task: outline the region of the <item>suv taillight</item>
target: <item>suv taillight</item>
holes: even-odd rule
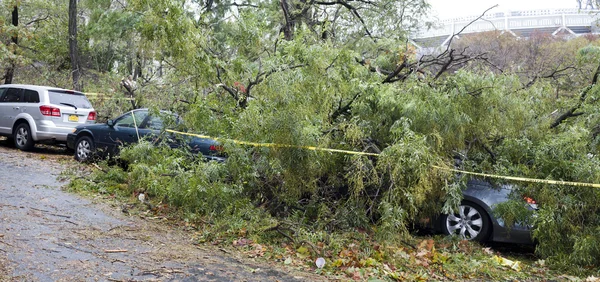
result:
[[[91,111],[88,116],[87,119],[87,120],[92,121],[96,120],[96,113],[95,111]]]
[[[55,107],[45,105],[41,105],[43,106],[40,106],[40,110],[41,114],[45,116],[49,116],[60,117],[61,115],[60,109]]]

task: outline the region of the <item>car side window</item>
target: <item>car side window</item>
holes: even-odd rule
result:
[[[162,130],[163,128],[163,121],[161,117],[154,116],[150,116],[147,120],[145,126],[144,124],[144,128],[146,128],[154,130]]]
[[[22,93],[21,89],[15,88],[9,88],[4,94],[1,99],[0,102],[8,103],[13,102],[21,102],[23,101],[22,97]]]
[[[33,90],[27,90],[27,88],[24,92],[24,102],[29,103],[39,103],[40,101],[38,92]]]
[[[134,113],[130,112],[126,114],[120,118],[115,122],[115,126],[124,127],[128,127],[133,128],[136,126],[140,126],[148,114],[148,112],[146,111],[135,111]],[[134,120],[134,116],[135,118],[135,123]]]

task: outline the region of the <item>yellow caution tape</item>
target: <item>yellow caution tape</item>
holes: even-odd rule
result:
[[[552,180],[542,179],[538,179],[519,177],[505,176],[480,173],[466,171],[442,167],[433,165],[432,167],[437,169],[449,171],[466,174],[485,177],[500,179],[511,180],[523,182],[539,183],[546,184],[562,185],[573,186],[585,187],[600,188],[600,184],[588,183],[577,182],[563,181]]]
[[[121,97],[88,97],[89,100],[103,100],[107,99],[124,100],[134,100],[133,98]]]
[[[243,141],[228,139],[196,134],[181,132],[167,129],[166,131],[172,133],[196,137],[211,139],[219,141],[227,141],[242,145],[246,145],[258,147],[290,148],[305,149],[317,151],[335,152],[355,155],[380,156],[380,154],[375,153],[361,152],[345,150],[325,148],[310,146],[304,146],[284,144],[268,143],[260,143]],[[443,167],[432,165],[432,167],[437,169],[477,176],[492,178],[525,182],[560,185],[597,188],[600,188],[600,184],[577,182],[540,179],[506,176],[481,173],[472,172]]]
[[[308,150],[321,151],[333,152],[349,154],[356,155],[379,156],[379,154],[375,153],[361,152],[345,150],[325,148],[316,147],[312,146],[305,146],[284,144],[268,143],[259,143],[243,141],[228,139],[218,138],[205,135],[201,135],[182,132],[167,129],[165,131],[173,133],[179,134],[196,137],[203,138],[211,139],[219,141],[229,141],[238,144],[243,145],[247,145],[257,147],[287,148],[308,149]]]
[[[129,100],[134,100],[134,98],[122,97],[109,97],[108,95],[101,93],[83,93],[87,96],[96,96],[94,97],[88,97],[88,99],[112,99]]]

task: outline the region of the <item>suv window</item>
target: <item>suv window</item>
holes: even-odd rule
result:
[[[134,128],[137,124],[138,128],[142,123],[148,114],[148,112],[146,111],[135,111],[132,115],[131,111],[120,118],[115,122],[115,126],[125,127],[129,127]],[[134,121],[134,115],[135,117],[135,124]]]
[[[39,95],[37,91],[31,90],[26,89],[24,92],[24,102],[29,103],[38,103],[40,102]]]
[[[15,102],[22,102],[22,90],[17,88],[9,88],[4,94],[1,99],[0,102],[6,102],[4,103]]]
[[[91,109],[92,105],[84,94],[78,92],[72,91],[50,90],[48,91],[49,99],[49,103],[57,105],[62,105],[66,104],[69,105],[73,105],[77,108],[87,109]]]

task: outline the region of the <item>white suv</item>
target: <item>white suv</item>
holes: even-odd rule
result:
[[[36,142],[51,143],[66,143],[68,133],[72,132],[77,125],[95,123],[96,113],[89,101],[83,93],[71,90],[42,86],[12,84],[0,85],[0,136],[12,137],[17,148],[26,151],[32,149]]]

